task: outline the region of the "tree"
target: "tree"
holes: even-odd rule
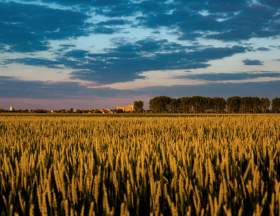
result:
[[[194,112],[197,113],[201,112],[205,112],[206,103],[207,99],[205,97],[199,96],[193,96],[192,99],[192,103]]]
[[[190,97],[183,97],[178,99],[180,110],[185,113],[189,113],[192,109],[192,98]]]
[[[257,112],[260,108],[260,104],[261,102],[259,97],[252,97],[252,106],[253,110],[252,108],[253,112],[253,113],[257,113]]]
[[[40,109],[36,109],[35,112],[38,113],[46,113],[47,111],[48,110]]]
[[[265,97],[267,98],[261,98],[260,102],[260,106],[262,110],[263,113],[266,113],[267,111],[267,109],[269,109],[271,103],[269,99],[270,98]]]
[[[207,97],[206,100],[205,108],[206,110],[211,112],[215,109],[214,104],[214,99],[209,97]]]
[[[143,101],[139,100],[140,101],[134,101],[134,110],[137,112],[142,112],[144,110],[143,107],[144,105]]]
[[[70,108],[69,113],[73,113],[73,108]]]
[[[277,113],[279,112],[280,106],[280,98],[276,97],[277,98],[272,99],[272,110]]]
[[[166,113],[170,108],[170,106],[171,98],[166,96],[160,96],[159,98],[161,110],[162,111]]]
[[[205,97],[200,97],[200,111],[201,113],[205,113],[207,108],[208,99]]]
[[[118,109],[117,108],[116,113],[122,113],[125,112],[121,109]]]
[[[241,98],[238,96],[235,96],[227,98],[226,102],[226,106],[229,113],[233,113],[240,112],[241,104]]]
[[[244,113],[246,113],[247,108],[247,104],[246,97],[241,97],[240,104],[240,111]]]
[[[231,113],[233,112],[232,103],[233,97],[230,97],[226,99],[226,108],[230,114]]]
[[[192,97],[192,101],[193,109],[194,113],[197,113],[199,111],[200,101],[199,102],[200,96],[194,96]]]
[[[213,99],[213,106],[216,112],[220,113],[224,112],[224,111],[226,107],[226,102],[224,98],[220,97],[216,97],[214,98]]]
[[[94,112],[95,113],[102,113],[99,109],[95,109]],[[117,113],[117,110],[113,110],[111,111],[116,111]]]
[[[157,109],[156,102],[155,98],[153,98],[149,100],[149,109],[153,112],[157,112]]]
[[[172,98],[170,101],[170,106],[172,113],[176,113],[174,112],[178,110],[178,100],[176,98]]]
[[[170,108],[170,104],[171,98],[166,96],[157,96],[159,97],[155,97],[151,99],[150,98],[149,104],[149,108],[154,112],[159,112],[157,113],[163,112],[167,112]]]
[[[182,110],[182,108],[181,101],[182,103],[181,98],[179,98],[177,100],[178,104],[178,108],[179,114]]]
[[[253,104],[252,101],[252,97],[242,97],[240,103],[242,112],[245,113],[247,113],[251,111],[253,106],[251,105]]]

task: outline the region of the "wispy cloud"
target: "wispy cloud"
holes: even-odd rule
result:
[[[245,59],[247,60],[243,60],[244,65],[264,65],[262,64],[264,63],[259,60],[255,60]]]

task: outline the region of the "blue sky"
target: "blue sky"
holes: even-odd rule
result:
[[[49,109],[76,108],[114,108],[118,105],[125,105],[136,100],[143,100],[147,109],[149,99],[155,96],[164,95],[176,97],[199,95],[213,97],[218,96],[227,97],[237,95],[241,96],[280,97],[280,0],[166,0],[40,0],[13,1],[0,0],[0,108],[7,108],[12,105],[18,108],[45,108]]]

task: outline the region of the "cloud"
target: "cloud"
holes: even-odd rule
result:
[[[34,52],[32,58],[28,55],[13,59],[8,54],[8,59],[2,61],[4,65],[13,63],[58,69],[65,69],[72,70],[71,78],[74,79],[95,81],[99,85],[130,81],[146,78],[140,74],[145,71],[176,70],[186,70],[210,67],[210,60],[220,60],[241,53],[256,51],[271,51],[266,47],[255,48],[255,44],[250,47],[246,40],[253,38],[276,38],[280,36],[279,11],[279,1],[269,0],[260,0],[258,4],[250,0],[241,0],[221,2],[220,0],[175,0],[171,1],[163,0],[146,0],[142,1],[118,0],[42,0],[47,6],[38,5],[35,0],[27,0],[30,4],[17,3],[10,1],[0,2],[0,52]],[[70,43],[80,43],[80,39],[75,42],[71,40],[83,36],[88,36],[94,34],[107,34],[106,38],[112,38],[114,34],[126,32],[131,29],[131,37],[135,36],[134,30],[157,34],[152,37],[144,38],[142,34],[137,35],[137,39],[116,38],[112,40],[112,46],[100,48],[93,53],[89,48],[81,48]],[[199,39],[209,39],[221,42],[233,42],[226,46],[209,40],[211,47],[195,43]],[[264,65],[261,60],[251,60],[249,55],[243,65]],[[38,51],[48,51],[52,59],[36,57]],[[209,75],[208,79],[225,80],[227,75],[219,74],[217,75]],[[228,75],[229,79],[255,76],[246,74]],[[173,42],[164,39],[167,33],[177,37],[177,41]],[[50,49],[52,45],[56,49]]]
[[[89,35],[89,33],[85,22],[88,18],[88,16],[82,13],[68,10],[63,10],[48,8],[49,7],[30,4],[22,4],[11,2],[4,3],[0,2],[1,13],[0,14],[0,44],[9,46],[8,52],[26,52],[45,51],[51,48],[50,47],[49,40],[60,40],[69,38]]]
[[[275,97],[279,97],[280,85],[280,81],[272,81],[268,82],[257,82],[235,83],[213,83],[198,85],[187,85],[165,86],[147,87],[143,90],[151,96],[155,96],[164,95],[172,97],[176,97],[195,96],[197,95],[209,97],[222,97],[226,98],[232,96],[248,96],[267,97],[271,98],[271,99]]]
[[[78,59],[85,58],[88,53],[88,51],[84,50],[79,50],[75,49],[77,50],[72,50],[64,54],[65,57],[70,57]]]
[[[94,9],[95,13],[101,15],[109,17],[124,17],[131,16],[135,15],[139,13],[143,14],[160,13],[164,13],[174,9],[174,4],[172,3],[166,3],[166,0],[153,0],[135,1],[129,0],[127,1],[119,1],[115,3],[106,7],[98,7]]]
[[[164,95],[172,97],[178,97],[199,95],[213,97],[223,97],[225,98],[236,95],[243,96],[253,96],[273,98],[280,95],[277,94],[280,90],[280,81],[260,82],[234,83],[211,83],[200,85],[186,85],[164,86],[158,86],[141,88],[136,90],[121,90],[109,88],[88,88],[88,86],[80,84],[76,82],[60,82],[52,83],[37,81],[26,81],[20,80],[14,77],[0,77],[0,98],[22,98],[45,99],[75,99],[78,101],[84,99],[93,99],[104,98],[108,99],[121,98],[129,98],[137,96],[142,96],[144,95],[151,98],[155,96]]]
[[[186,40],[193,41],[199,39],[197,38],[202,38],[203,36],[204,35],[200,33],[196,33],[192,32],[194,33],[188,33],[180,34],[182,35],[178,37],[178,40]]]
[[[140,13],[145,16],[155,14],[161,15],[169,13],[172,11],[179,11],[183,9],[188,8],[192,11],[197,11],[197,12],[205,10],[209,11],[211,13],[220,13],[213,16],[217,18],[221,18],[222,13],[231,13],[235,12],[240,11],[249,5],[250,5],[251,1],[249,0],[237,0],[233,2],[225,2],[221,3],[220,1],[214,0],[207,0],[199,1],[187,0],[189,1],[181,0],[174,0],[173,2],[164,0],[153,0],[135,1],[129,0],[131,1],[118,1],[114,6],[109,4],[109,7],[99,7],[93,10],[98,14],[103,15],[109,17],[123,17],[135,15]]]
[[[76,71],[71,73],[73,79],[88,80],[95,81],[100,84],[107,84],[119,82],[131,81],[135,79],[144,79],[139,74],[144,71],[161,70],[171,70],[188,69],[205,68],[210,66],[207,62],[214,59],[221,59],[239,53],[245,52],[245,48],[243,47],[236,46],[228,48],[207,48],[197,51],[188,52],[184,50],[178,52],[174,52],[175,48],[172,48],[172,45],[165,47],[166,41],[138,41],[133,44],[123,44],[113,49],[107,50],[107,53],[93,54],[87,55],[95,60],[87,60],[88,65],[84,65],[88,70]],[[154,55],[145,57],[148,50],[148,55],[152,54]],[[170,51],[166,53],[159,51],[165,51]]]
[[[156,30],[156,31],[151,32],[154,34],[160,34],[162,32]]]
[[[279,8],[280,8],[280,2],[277,0],[260,0],[260,3],[268,5],[272,7]]]
[[[58,66],[63,64],[63,62],[55,61],[46,59],[32,58],[20,58],[16,59],[6,59],[4,62],[5,65],[14,63],[26,65],[29,65],[41,67],[46,67],[54,69],[64,69],[64,67]]]
[[[69,6],[72,10],[55,9],[45,6],[36,5],[34,0],[29,0],[29,2],[34,2],[34,4],[21,4],[13,2],[0,2],[1,13],[0,16],[0,45],[8,45],[8,51],[13,52],[28,52],[45,51],[50,49],[50,40],[61,40],[94,34],[106,34],[111,35],[116,33],[127,32],[127,29],[117,27],[129,25],[135,28],[148,28],[153,29],[153,34],[158,34],[162,28],[165,28],[178,36],[178,40],[183,40],[194,41],[200,38],[213,39],[223,41],[235,41],[248,40],[251,38],[259,38],[276,37],[280,35],[280,31],[279,16],[277,8],[279,4],[277,0],[262,0],[260,4],[252,4],[252,0],[241,0],[222,2],[215,0],[204,0],[200,1],[188,0],[161,1],[149,0],[142,1],[122,0],[53,0],[52,1],[42,0],[46,3],[53,2],[57,4]],[[91,24],[92,13],[109,17],[110,19]],[[65,51],[66,47],[56,51]],[[135,16],[128,20],[127,16]]]
[[[251,38],[263,38],[280,36],[280,26],[278,22],[277,9],[269,7],[265,5],[257,4],[250,4],[250,1],[241,0],[230,3],[226,3],[215,0],[203,1],[174,1],[178,3],[171,13],[161,12],[148,14],[135,18],[139,21],[139,25],[146,28],[158,29],[164,27],[169,30],[173,30],[178,36],[178,40],[195,40],[199,38],[204,38],[225,41],[235,41],[248,40]],[[210,14],[204,15],[200,14],[202,10],[206,10]]]
[[[76,45],[70,44],[60,44],[60,47],[64,47],[71,48],[76,47]]]
[[[268,47],[277,48],[275,49],[280,49],[280,46],[275,46],[271,45]]]
[[[58,46],[62,47],[56,51],[61,52],[62,52],[66,50],[71,48],[75,48],[76,46],[77,45],[69,44],[62,44]]]
[[[121,29],[119,28],[110,28],[102,26],[100,27],[95,27],[92,32],[92,33],[97,34],[110,34],[119,33]]]
[[[98,34],[110,34],[119,33],[125,28],[114,27],[117,26],[123,26],[129,24],[131,24],[131,21],[126,20],[122,19],[109,19],[109,20],[96,23],[94,26],[93,31],[92,29],[91,33]],[[123,32],[126,33],[130,33],[128,32]]]
[[[5,50],[5,46],[0,44],[0,52],[3,50]]]
[[[165,0],[158,1],[146,0],[147,1],[142,1],[139,3],[135,3],[134,6],[136,8],[144,14],[153,13],[163,13],[174,7],[175,6],[171,3],[172,4],[165,4]]]
[[[271,49],[264,47],[260,47],[256,49],[259,51],[270,51]]]
[[[49,3],[51,2],[54,3],[61,5],[72,6],[85,6],[83,7],[90,6],[105,6],[118,4],[122,3],[126,3],[128,1],[126,0],[42,0],[42,2]],[[27,0],[27,1],[31,2],[35,2],[38,0]]]
[[[122,39],[114,40],[115,48],[108,48],[99,53],[90,53],[85,50],[73,50],[65,53],[64,56],[58,56],[55,60],[51,60],[31,58],[10,59],[6,60],[6,64],[11,63],[19,63],[27,65],[44,66],[44,67],[57,68],[63,67],[74,70],[71,74],[72,79],[96,81],[97,85],[102,84],[108,84],[120,82],[132,81],[135,79],[145,79],[140,74],[145,71],[164,70],[183,70],[209,67],[208,61],[233,56],[234,54],[246,52],[246,48],[241,46],[223,47],[203,47],[199,45],[191,47],[168,41],[164,39],[158,40],[151,38],[147,38],[133,42],[128,42]]]
[[[200,37],[204,37],[209,32],[213,31],[218,32],[226,30],[226,26],[222,22],[218,22],[216,16],[205,16],[201,15],[198,11],[191,10],[185,7],[182,7],[172,11],[173,12],[169,14],[163,13],[156,13],[137,17],[140,26],[147,28],[157,29],[163,27],[167,28],[170,30],[175,30],[174,34],[175,33],[179,35],[179,40],[194,40]]]
[[[103,21],[96,24],[99,26],[104,26],[104,25],[108,26],[123,25],[129,24],[132,22],[122,19],[110,19],[106,21]]]
[[[106,98],[116,98],[129,97],[140,94],[133,90],[129,91],[125,90],[120,90],[108,88],[89,88],[85,85],[81,85],[80,83],[76,82],[55,82],[29,81],[20,80],[15,77],[10,77],[0,76],[0,98],[23,98],[46,99],[65,99],[69,98],[76,99],[81,99]]]
[[[178,5],[179,7],[183,7],[186,6],[193,10],[197,10],[199,11],[206,10],[210,12],[218,13],[223,12],[228,12],[226,13],[232,12],[239,11],[243,9],[248,6],[251,2],[252,1],[246,0],[242,0],[228,1],[222,2],[218,0],[205,0],[201,1],[191,0],[185,1],[187,0],[175,0],[176,3],[180,3]]]
[[[258,4],[252,4],[252,5],[244,9],[239,13],[231,18],[225,20],[222,23],[225,28],[224,30],[217,33],[207,35],[206,37],[210,39],[215,39],[225,41],[234,41],[247,40],[251,38],[261,38],[277,36],[280,32],[279,29],[275,29],[276,23],[275,14],[276,16],[277,11],[276,9],[268,7]]]
[[[240,80],[252,79],[264,77],[280,77],[280,72],[265,72],[259,73],[242,72],[238,73],[220,73],[202,74],[189,74],[185,76],[181,77],[175,77],[177,78],[196,79],[208,81],[213,81]]]
[[[78,92],[82,90],[86,94],[86,87],[81,86],[77,83],[54,83],[50,84],[40,81],[26,81],[20,80],[14,77],[6,77],[0,76],[0,80],[1,84],[0,87],[0,97],[6,98],[17,97],[34,98],[41,99],[39,98],[49,99],[64,98],[73,96],[77,96]]]
[[[94,11],[96,14],[105,16],[110,17],[126,17],[134,15],[136,12],[135,7],[134,9],[133,5],[127,4],[117,4],[113,6],[111,6],[108,8],[95,8]]]
[[[262,62],[258,60],[254,60],[246,59],[247,60],[243,60],[244,65],[263,65],[263,62]]]

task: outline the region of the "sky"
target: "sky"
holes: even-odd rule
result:
[[[152,97],[164,95],[175,98],[196,95],[213,97],[254,96],[274,98],[280,96],[280,0],[144,0],[27,0],[0,0],[0,108],[8,109],[11,105],[17,109],[74,109],[103,108],[115,109],[116,107],[131,104],[136,100],[144,100],[144,108],[148,109],[148,102]]]

